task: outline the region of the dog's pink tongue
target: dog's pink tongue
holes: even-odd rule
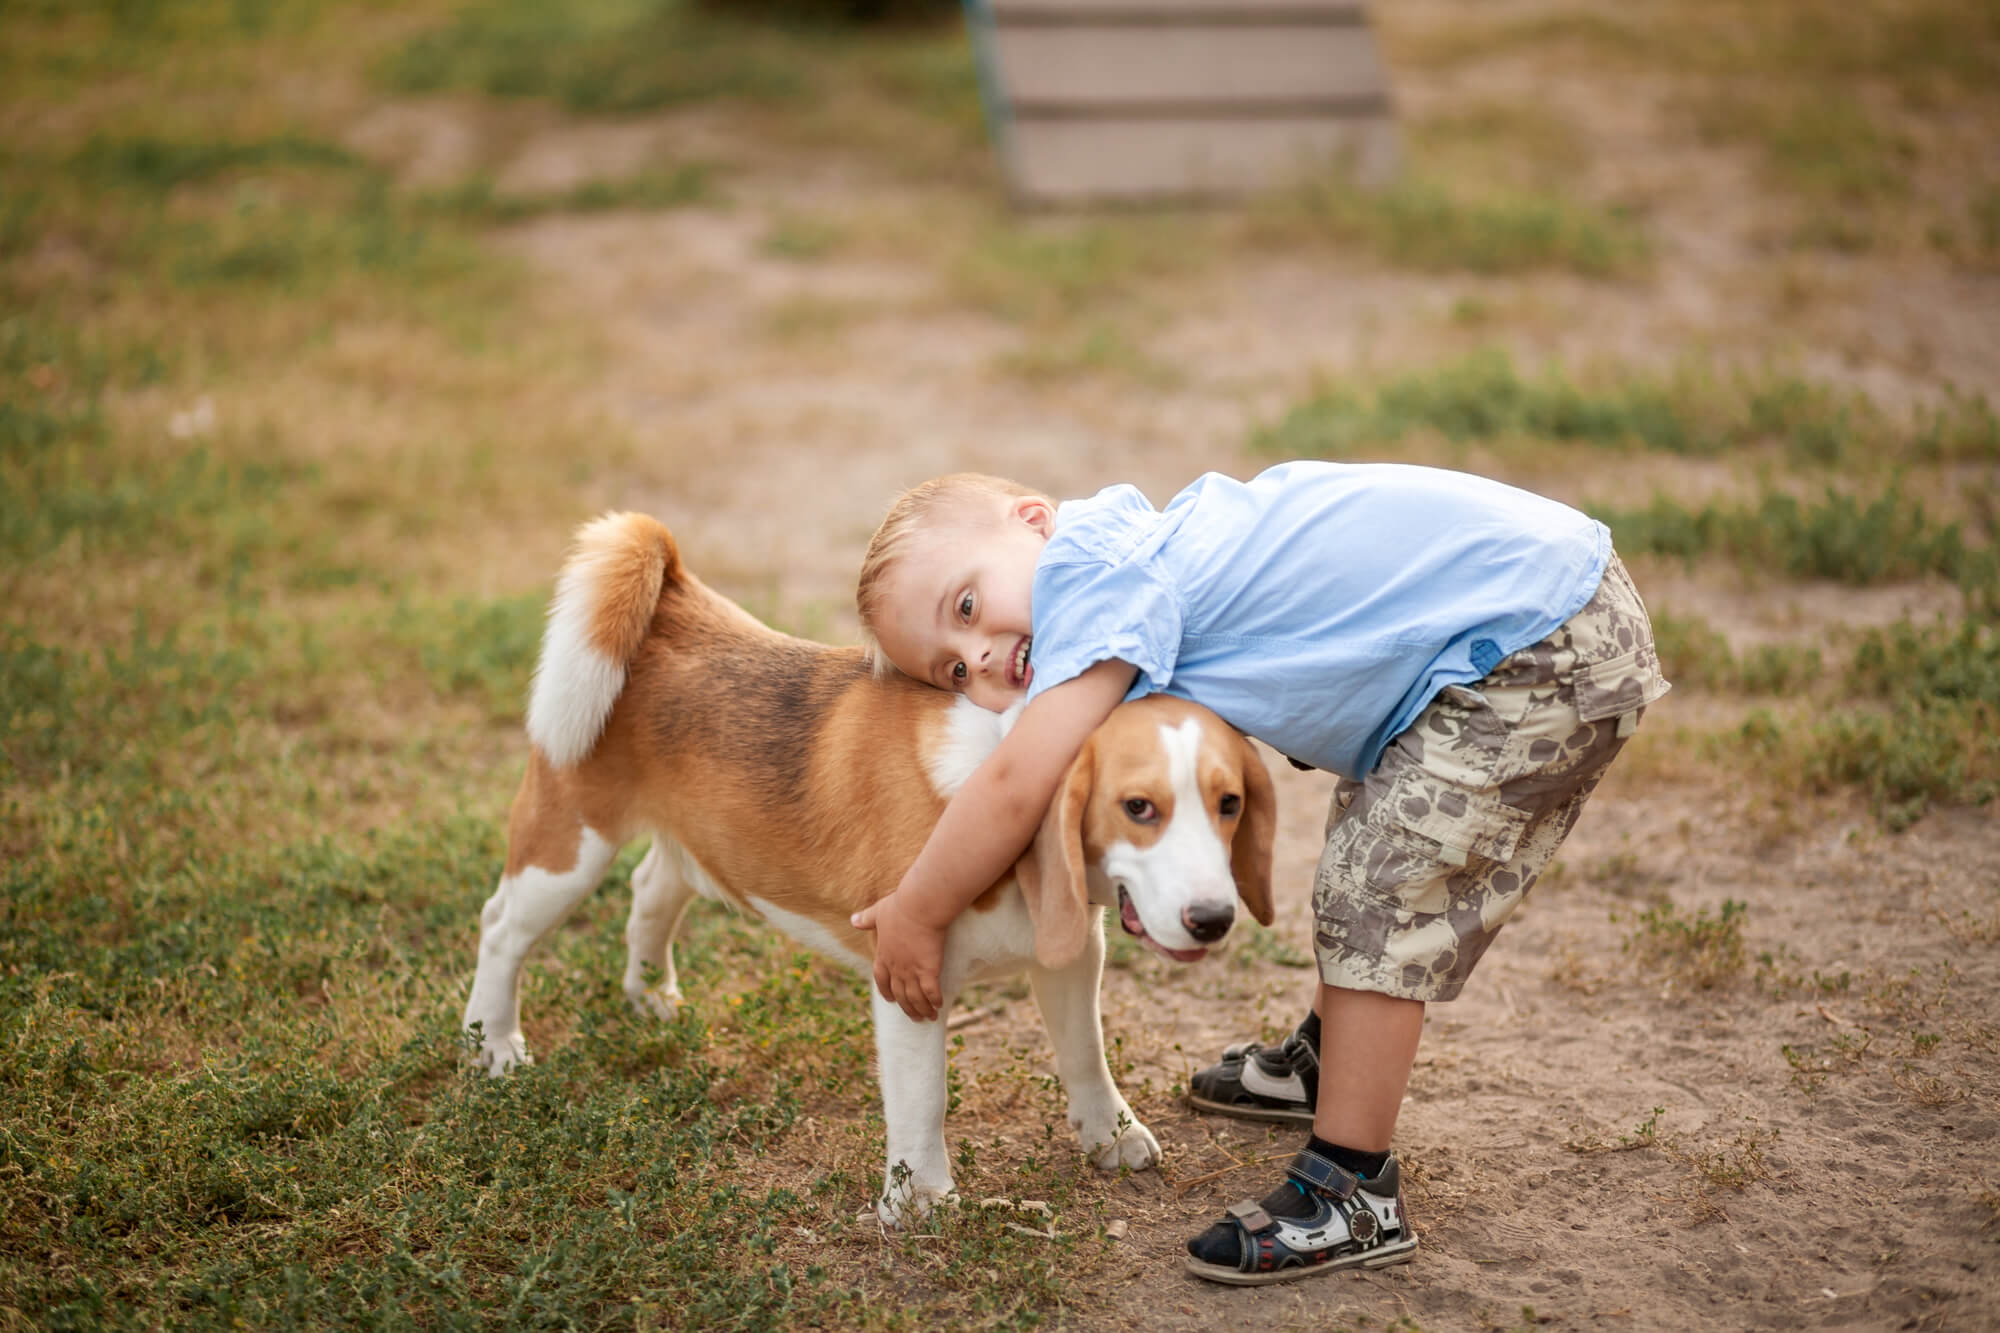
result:
[[[1144,938],[1146,934],[1130,898],[1121,894],[1120,899],[1121,924],[1128,934]]]

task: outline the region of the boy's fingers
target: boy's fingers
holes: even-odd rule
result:
[[[850,923],[855,929],[870,930],[875,928],[876,907],[871,905],[851,914]]]

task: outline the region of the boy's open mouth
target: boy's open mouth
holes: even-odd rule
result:
[[[1118,888],[1118,901],[1121,924],[1127,933],[1136,937],[1149,948],[1172,961],[1183,963],[1192,963],[1205,957],[1207,950],[1204,946],[1188,950],[1169,949],[1148,935],[1125,888],[1121,884]]]
[[[1019,641],[1009,664],[1008,677],[1010,685],[1019,688],[1025,688],[1032,680],[1032,668],[1029,661],[1032,644],[1032,636],[1026,636]]]

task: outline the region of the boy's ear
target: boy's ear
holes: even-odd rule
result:
[[[1248,737],[1240,737],[1243,755],[1242,770],[1245,786],[1243,811],[1231,846],[1231,865],[1238,893],[1260,925],[1271,926],[1274,916],[1271,883],[1276,814],[1274,787],[1262,759]]]
[[[1089,904],[1082,835],[1084,817],[1094,778],[1094,746],[1087,741],[1063,778],[1033,844],[1017,863],[1014,871],[1033,925],[1035,956],[1041,966],[1052,969],[1065,967],[1082,953],[1095,909]]]
[[[1021,496],[1015,498],[1010,506],[1010,512],[1016,518],[1026,523],[1045,538],[1053,534],[1054,526],[1054,508],[1048,501],[1036,496]]]

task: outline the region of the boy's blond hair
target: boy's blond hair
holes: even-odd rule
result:
[[[1007,479],[979,473],[963,472],[937,477],[908,489],[893,503],[872,537],[858,577],[856,599],[863,644],[876,675],[885,675],[897,670],[881,649],[873,627],[883,601],[885,576],[920,531],[943,520],[986,516],[975,502],[982,498],[1005,499],[1024,497],[1039,499],[1053,507],[1054,502],[1038,490]]]

